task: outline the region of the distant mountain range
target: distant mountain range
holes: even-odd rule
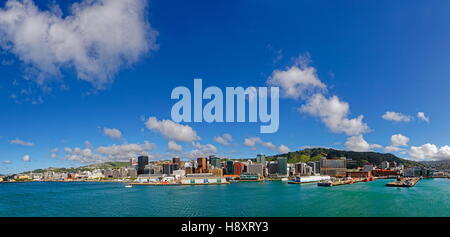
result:
[[[424,164],[409,160],[400,158],[394,155],[389,153],[367,152],[358,152],[341,150],[337,150],[329,148],[310,148],[302,150],[281,154],[269,157],[269,160],[278,158],[276,157],[286,156],[288,159],[288,163],[292,163],[314,161],[319,161],[323,156],[329,159],[334,158],[346,157],[347,159],[351,159],[356,161],[356,165],[361,167],[366,164],[371,164],[380,165],[382,161],[395,162],[398,164],[402,164],[407,167],[416,166],[424,166]]]

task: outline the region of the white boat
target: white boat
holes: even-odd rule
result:
[[[125,188],[131,188],[133,186],[131,185],[126,185]]]
[[[288,178],[282,178],[281,181],[288,181]]]
[[[297,177],[291,182],[300,183],[311,183],[325,181],[329,180],[332,178],[329,176],[300,176],[302,177]]]

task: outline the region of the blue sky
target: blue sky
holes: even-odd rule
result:
[[[418,160],[450,159],[450,140],[448,136],[450,115],[445,105],[450,99],[450,68],[448,64],[450,57],[450,3],[446,1],[270,1],[185,1],[178,0],[131,1],[97,1],[76,5],[75,10],[71,10],[73,1],[65,1],[56,7],[46,0],[10,1],[1,4],[0,21],[0,93],[2,113],[0,122],[0,174],[53,166],[77,166],[87,162],[124,159],[128,154],[149,153],[154,159],[169,158],[173,155],[189,158],[201,154],[214,154],[231,157],[253,157],[258,153],[274,154],[287,149],[293,151],[308,146],[320,146],[340,149],[391,152],[401,157]],[[306,84],[308,92],[296,98],[287,96],[284,87],[280,88],[280,128],[276,134],[259,134],[259,123],[185,123],[183,128],[199,136],[200,140],[184,139],[162,131],[168,126],[180,126],[163,120],[170,120],[171,107],[176,102],[170,99],[171,90],[178,86],[193,87],[193,78],[202,78],[204,86],[232,87],[266,86],[276,71],[287,72],[294,67],[301,72],[312,71],[313,79],[325,85],[325,91]],[[146,122],[151,117],[157,118],[153,129],[148,128]],[[228,138],[232,135],[227,145],[220,144],[215,137]],[[293,81],[299,85],[306,82],[301,76]],[[364,125],[368,128],[354,132],[353,128]],[[52,32],[50,26],[56,26],[64,30]],[[313,104],[314,93],[321,96],[316,98],[319,103]],[[177,145],[168,150],[168,141]],[[306,65],[297,62],[306,59],[310,60]],[[417,115],[418,111],[425,113],[421,120]],[[116,129],[105,133],[105,128]],[[281,83],[285,78],[281,77],[276,82]],[[11,21],[12,15],[20,20]],[[28,154],[29,162],[23,159]]]

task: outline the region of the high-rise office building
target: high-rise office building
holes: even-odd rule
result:
[[[197,158],[197,173],[206,173],[207,171],[207,158],[201,157],[202,158]]]
[[[246,172],[253,174],[257,174],[261,176],[261,178],[264,174],[264,168],[263,164],[249,164],[248,167],[248,171]]]
[[[320,172],[320,161],[309,161],[311,162],[307,162],[307,165],[313,168],[312,169],[313,174],[319,174]]]
[[[211,165],[212,166],[216,168],[221,168],[220,158],[219,158],[215,156],[210,156],[209,158],[209,162]]]
[[[382,161],[381,164],[381,168],[384,169],[388,169],[390,164],[389,163],[388,161]]]
[[[243,163],[239,162],[235,162],[234,165],[234,174],[237,175],[241,175],[242,172],[243,174],[244,168],[245,165]]]
[[[149,157],[147,156],[139,156],[138,159],[138,169],[137,167],[138,174],[144,174],[144,172],[145,166],[149,164]]]
[[[271,175],[278,174],[279,169],[278,168],[278,163],[275,161],[271,161],[270,163],[269,161],[268,168],[268,174]]]
[[[176,156],[172,158],[172,163],[180,165],[180,161],[181,163],[180,158],[181,157]]]
[[[322,175],[326,175],[338,177],[345,177],[346,175],[347,167],[346,163],[346,159],[347,158],[343,157],[339,159],[330,159],[322,158],[320,162],[320,172]]]
[[[234,174],[234,162],[231,160],[227,160],[226,163],[226,174],[228,174],[229,175]]]
[[[168,175],[173,174],[173,171],[178,170],[179,170],[179,165],[177,164],[170,164],[166,163],[168,164],[163,164],[163,174],[167,174]]]
[[[256,162],[259,163],[265,164],[266,156],[263,154],[258,154],[256,158]]]
[[[279,157],[277,158],[278,164],[278,174],[282,176],[287,176],[288,172],[287,174],[287,158],[285,157]]]

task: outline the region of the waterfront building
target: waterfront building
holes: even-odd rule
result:
[[[349,169],[354,169],[358,168],[358,162],[356,160],[350,159],[346,159],[346,168]]]
[[[214,176],[218,177],[222,177],[223,175],[223,169],[219,168],[215,168],[217,169],[209,169],[208,171],[214,175]]]
[[[278,167],[278,163],[276,161],[273,161],[269,162],[267,169],[268,169],[268,173],[269,175],[273,175],[278,174],[279,169]]]
[[[372,177],[372,175],[370,171],[347,171],[346,175],[347,177],[356,178],[368,178]]]
[[[154,164],[153,163],[149,163],[151,164],[146,165],[144,170],[144,174],[163,174],[163,166]]]
[[[194,173],[192,174],[186,174],[186,177],[190,177],[188,178],[195,177],[212,177],[214,176],[213,173]]]
[[[120,178],[120,171],[118,170],[112,170],[112,178],[116,178],[114,179]]]
[[[128,171],[128,176],[132,179],[136,179],[137,177],[137,170],[133,168],[129,168]]]
[[[390,167],[395,168],[393,169],[397,168],[397,162],[394,161],[390,163]]]
[[[367,164],[363,166],[363,171],[368,172],[372,172],[370,171],[374,170],[374,165],[370,164]]]
[[[144,170],[147,164],[148,166],[149,162],[149,157],[147,156],[139,156],[138,159],[138,166],[137,173],[140,174],[144,174]]]
[[[210,156],[209,157],[209,161],[211,166],[215,168],[221,168],[221,165],[220,158],[212,155]]]
[[[161,174],[141,174],[137,176],[136,182],[142,183],[153,182],[159,182],[164,176]]]
[[[264,175],[264,168],[263,164],[257,163],[255,164],[249,164],[248,167],[248,171],[246,172],[250,173],[257,174],[261,176],[262,178]]]
[[[279,157],[277,158],[278,166],[278,174],[281,176],[286,176],[288,175],[287,158],[285,157]]]
[[[259,174],[253,173],[244,173],[246,174],[241,174],[239,179],[242,180],[259,180],[260,176]]]
[[[234,174],[234,161],[230,160],[227,160],[226,163],[226,174],[228,174],[229,175]]]
[[[436,172],[432,169],[420,167],[410,167],[412,168],[408,168],[404,169],[403,174],[403,176],[408,177],[429,177],[434,176],[434,172]]]
[[[382,161],[381,163],[381,167],[380,165],[381,169],[389,169],[390,165],[389,167],[389,162],[387,161]]]
[[[178,170],[174,170],[172,174],[176,179],[180,179],[186,175],[186,174],[185,170],[180,169]]]
[[[328,175],[334,177],[345,177],[346,175],[347,168],[346,163],[346,159],[347,158],[344,157],[337,159],[330,159],[322,158],[320,162],[320,174],[323,175]]]
[[[295,173],[296,175],[305,176],[309,176],[313,174],[313,168],[305,163],[300,162],[295,164]],[[315,166],[315,163],[314,164]]]
[[[311,162],[307,162],[307,165],[311,167],[312,169],[312,174],[319,174],[320,172],[320,161],[309,161]]]
[[[181,164],[180,157],[176,156],[172,158],[172,162],[173,164],[177,164],[180,165]]]
[[[234,165],[234,174],[239,175],[244,172],[244,169],[245,165],[243,163],[239,162],[235,162]]]
[[[197,158],[197,164],[196,173],[203,173],[207,172],[208,167],[207,164],[207,159],[203,157],[199,158]]]
[[[396,176],[400,175],[400,171],[399,170],[395,170],[379,169],[376,169],[372,170],[372,175],[375,176]]]
[[[187,178],[182,178],[181,181],[182,184],[194,184],[192,185],[199,184],[214,184],[227,183],[226,178],[222,177],[185,177]]]
[[[113,170],[109,169],[105,170],[104,171],[104,176],[107,178],[113,178]]]
[[[173,168],[171,164],[163,164],[163,174],[165,174],[169,175],[173,173],[173,169],[171,168]]]
[[[261,163],[261,164],[265,165],[266,161],[266,156],[263,154],[257,154],[256,161],[257,163]]]

